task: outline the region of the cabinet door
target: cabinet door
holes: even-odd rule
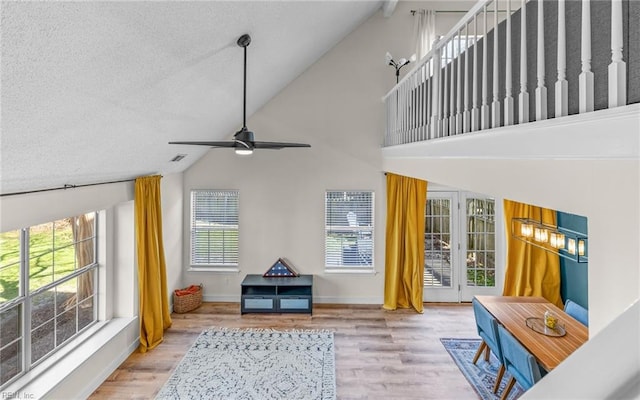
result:
[[[272,312],[276,310],[276,296],[242,296],[242,312]]]
[[[312,301],[310,296],[282,296],[278,298],[278,311],[283,312],[311,312],[311,301]]]

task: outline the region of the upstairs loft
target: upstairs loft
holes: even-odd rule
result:
[[[386,159],[395,157],[561,159],[639,159],[640,96],[640,28],[636,22],[640,17],[640,4],[629,0],[568,2],[562,1],[486,1],[478,2],[415,66],[384,98],[387,119],[383,153]]]

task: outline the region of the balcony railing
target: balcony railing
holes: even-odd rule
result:
[[[631,54],[636,63],[631,68],[625,60],[629,60],[629,41],[640,34],[636,18],[639,7],[628,0],[556,1],[520,0],[481,0],[458,22],[448,34],[435,43],[432,49],[384,98],[387,119],[384,145],[389,146],[433,139],[587,112],[639,102],[640,94],[640,72],[636,47]]]

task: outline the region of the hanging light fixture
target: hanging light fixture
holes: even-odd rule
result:
[[[513,218],[511,222],[511,236],[517,239],[563,257],[579,263],[584,263],[588,262],[587,246],[588,238],[586,234],[561,227],[543,223],[539,221],[527,218]]]

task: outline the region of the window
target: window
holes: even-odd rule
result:
[[[475,45],[476,42],[482,38],[480,35],[476,36],[470,35],[456,35],[448,42],[442,47],[441,52],[441,63],[442,67],[443,67],[450,63],[463,53],[465,53],[467,49]]]
[[[0,233],[0,341],[0,388],[24,374],[97,321],[97,275],[98,265],[96,261],[96,213],[90,213],[13,231]]]
[[[466,198],[467,247],[466,252],[466,273],[468,286],[491,287],[495,286],[496,263],[495,260],[496,251],[495,240],[495,200],[487,198]]]
[[[193,190],[191,194],[191,266],[238,267],[239,251],[238,240],[239,236],[238,221],[239,192],[235,190]]]
[[[373,269],[373,226],[374,222],[373,215],[374,193],[370,191],[327,191],[325,197],[325,267],[332,268],[355,269],[364,267],[369,269]]]
[[[428,196],[426,204],[425,221],[425,254],[424,285],[434,287],[452,287],[452,281],[451,249],[452,242],[452,218],[451,207],[452,199],[445,197],[440,198],[433,196]]]

